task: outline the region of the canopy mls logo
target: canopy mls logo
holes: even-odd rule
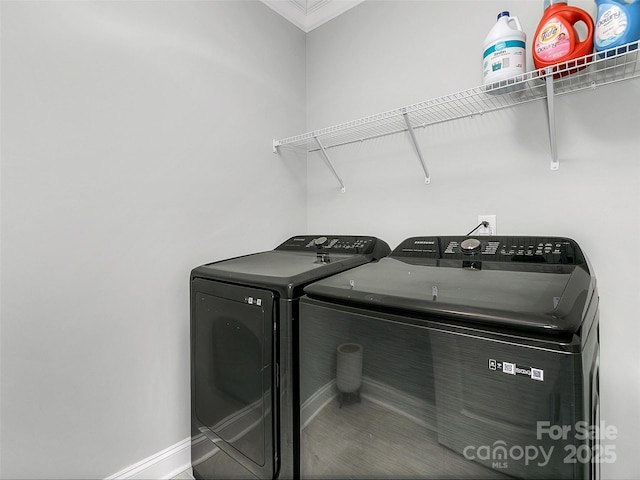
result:
[[[544,370],[532,367],[524,366],[509,362],[500,361],[493,359],[488,359],[488,366],[489,370],[500,372],[511,375],[522,375],[538,381],[544,381]]]
[[[516,463],[523,463],[527,466],[531,464],[540,467],[544,467],[548,465],[555,447],[551,446],[546,450],[541,446],[528,445],[524,446],[514,445],[509,447],[505,441],[501,440],[497,440],[493,445],[482,445],[478,446],[470,445],[463,450],[464,457],[468,460],[479,460],[487,462],[491,462],[492,468],[499,469],[509,469],[509,461],[516,461]]]

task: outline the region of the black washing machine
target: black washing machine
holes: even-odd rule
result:
[[[290,478],[296,476],[297,454],[298,409],[291,406],[298,401],[296,389],[292,388],[292,378],[297,377],[297,363],[292,363],[297,336],[298,299],[304,286],[311,282],[383,257],[390,252],[389,246],[377,238],[365,236],[316,236],[302,235],[288,239],[274,250],[221,261],[197,267],[191,273],[191,372],[192,464],[194,476],[199,479],[257,478],[261,479]]]
[[[599,479],[599,466],[611,452],[599,448],[599,333],[598,294],[592,269],[580,248],[572,239],[552,237],[485,236],[481,237],[416,237],[405,240],[386,258],[308,285],[300,302],[299,334],[300,350],[300,478],[454,478]]]

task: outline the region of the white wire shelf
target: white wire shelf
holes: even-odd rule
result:
[[[407,132],[424,170],[426,183],[430,182],[429,173],[413,133],[415,129],[495,111],[546,98],[548,107],[552,162],[551,169],[555,171],[559,167],[555,142],[555,127],[553,98],[558,95],[571,93],[638,77],[640,73],[639,49],[640,40],[623,46],[592,54],[545,69],[540,69],[489,85],[484,85],[329,127],[282,139],[273,141],[273,151],[277,153],[279,148],[287,147],[305,150],[309,152],[320,151],[344,190],[344,183],[333,166],[328,155],[329,149],[385,136]]]

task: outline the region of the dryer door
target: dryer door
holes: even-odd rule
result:
[[[192,362],[192,414],[194,426],[225,453],[233,458],[236,462],[223,461],[225,465],[239,463],[258,478],[272,478],[275,470],[274,423],[273,419],[275,392],[273,368],[275,315],[273,292],[200,279],[194,279],[192,287],[192,311],[191,330]],[[237,472],[217,472],[227,477]]]

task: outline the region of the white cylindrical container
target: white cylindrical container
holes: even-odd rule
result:
[[[485,85],[504,80],[508,78],[526,73],[526,35],[517,17],[510,17],[508,10],[498,14],[497,21],[485,39],[483,53],[483,84]]]
[[[337,351],[337,368],[336,381],[338,390],[342,393],[353,393],[358,391],[362,382],[363,350],[362,345],[355,343],[345,343],[338,346]]]

